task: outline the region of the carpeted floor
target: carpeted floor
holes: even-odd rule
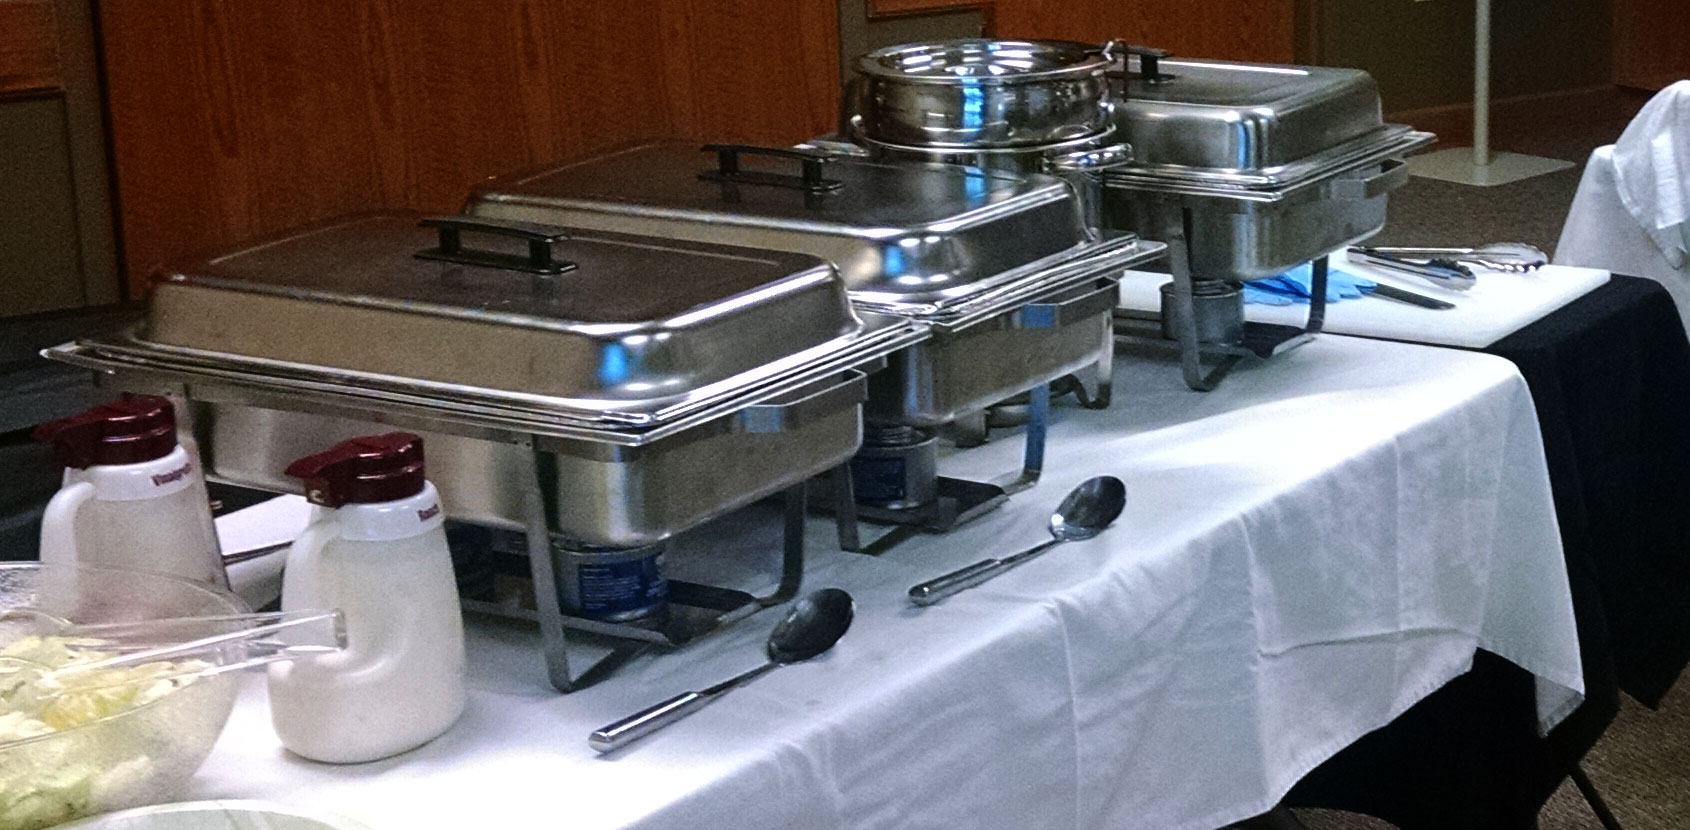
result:
[[[1617,91],[1573,112],[1544,111],[1541,116],[1498,136],[1497,148],[1578,161],[1574,169],[1495,188],[1479,188],[1417,178],[1392,195],[1386,229],[1372,241],[1376,244],[1425,245],[1476,244],[1493,241],[1520,241],[1534,244],[1552,253],[1581,175],[1584,161],[1594,148],[1613,142],[1648,96]],[[1585,759],[1584,768],[1626,830],[1685,830],[1690,827],[1690,677],[1684,677],[1656,712],[1627,700],[1617,720]],[[1601,830],[1601,825],[1571,782],[1565,783],[1539,815],[1540,830]],[[1310,830],[1392,830],[1391,824],[1371,818],[1327,811],[1297,811]]]

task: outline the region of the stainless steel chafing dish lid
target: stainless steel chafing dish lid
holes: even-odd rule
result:
[[[1146,78],[1133,60],[1128,71],[1112,71],[1116,124],[1135,151],[1135,163],[1108,176],[1111,181],[1156,179],[1246,188],[1286,187],[1319,176],[1381,149],[1401,155],[1432,141],[1432,137],[1403,126],[1384,124],[1376,82],[1366,72],[1350,69],[1242,63],[1211,60],[1161,60],[1155,78]]]
[[[286,235],[190,266],[159,273],[145,326],[131,341],[107,345],[115,351],[252,373],[415,393],[424,398],[472,400],[580,425],[642,426],[663,423],[769,387],[770,383],[873,351],[883,354],[921,334],[863,322],[854,312],[835,269],[819,259],[797,254],[456,217],[428,220],[436,228],[421,227],[415,214],[361,216]]]
[[[617,229],[679,239],[712,240],[819,255],[837,265],[858,307],[907,316],[938,317],[1002,293],[1006,286],[1036,278],[1039,272],[1103,247],[1086,227],[1076,195],[1066,183],[1054,177],[1000,173],[955,165],[915,163],[889,164],[835,157],[822,151],[728,147],[728,159],[702,152],[697,144],[664,143],[493,180],[470,197],[465,213],[509,219]]]

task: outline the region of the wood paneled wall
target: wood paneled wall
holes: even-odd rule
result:
[[[950,9],[976,9],[982,11],[992,34],[1003,37],[1068,39],[1086,42],[1100,42],[1116,38],[1167,49],[1186,56],[1287,63],[1293,61],[1296,53],[1299,0],[1182,0],[1160,3],[1119,0],[870,0],[871,15],[921,14]]]
[[[1648,90],[1660,89],[1679,80],[1690,79],[1690,11],[1683,0],[1614,0],[1613,61],[1615,82],[1621,85]]]
[[[0,96],[53,90],[60,87],[58,52],[58,35],[51,0],[0,0]]]
[[[839,84],[838,6],[834,0],[314,0],[176,0],[168,3],[106,2],[99,5],[125,272],[136,295],[157,263],[230,245],[336,214],[384,207],[454,212],[467,191],[483,176],[661,137],[785,143],[833,129]],[[989,10],[995,31],[1005,36],[1133,39],[1190,55],[1280,61],[1293,58],[1293,0],[1185,0],[1167,5],[1116,0],[974,0],[961,4]],[[946,0],[878,0],[904,13],[953,4]]]
[[[1177,55],[1238,60],[1288,63],[1294,60],[1296,37],[1295,0],[1182,0],[1160,3],[1113,0],[996,0],[993,16],[995,31],[1005,36],[1099,41],[1115,38],[1171,50]]]
[[[119,211],[128,278],[137,294],[155,264],[346,212],[395,207],[454,212],[469,189],[487,175],[664,136],[788,143],[830,129],[836,118],[838,49],[835,5],[825,0],[667,0],[633,3],[568,0],[179,0],[169,3],[100,3]]]

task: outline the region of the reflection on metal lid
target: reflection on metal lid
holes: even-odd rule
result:
[[[466,211],[476,216],[623,231],[688,240],[713,241],[812,254],[835,263],[855,301],[882,307],[902,303],[932,308],[960,303],[1000,287],[1018,268],[1094,243],[1071,187],[1054,177],[1004,174],[950,164],[889,164],[837,157],[826,163],[825,176],[840,183],[837,189],[818,194],[780,185],[723,182],[699,178],[713,161],[693,144],[658,144],[494,180],[470,197]],[[747,154],[739,160],[741,171],[773,180],[792,172],[792,162]]]

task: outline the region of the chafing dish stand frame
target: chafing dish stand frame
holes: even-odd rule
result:
[[[567,693],[595,684],[633,657],[653,646],[676,647],[764,608],[785,603],[797,595],[802,583],[804,558],[805,485],[804,481],[780,491],[783,505],[783,543],[780,581],[772,593],[759,596],[720,588],[736,602],[698,626],[683,632],[685,636],[674,638],[659,630],[569,616],[562,609],[552,552],[552,522],[546,506],[555,502],[547,491],[556,475],[548,475],[549,454],[536,449],[531,439],[524,444],[529,463],[528,478],[534,485],[526,489],[524,537],[534,589],[535,610],[531,612],[513,604],[460,599],[463,609],[500,617],[525,620],[539,624],[548,680],[557,691]],[[624,641],[628,644],[616,647],[578,673],[571,674],[568,629]],[[540,590],[548,584],[552,590]]]
[[[1168,251],[1173,290],[1172,299],[1178,311],[1175,330],[1184,381],[1194,391],[1212,391],[1241,359],[1252,356],[1265,359],[1308,342],[1323,329],[1330,259],[1324,255],[1313,259],[1310,307],[1306,325],[1300,329],[1289,326],[1245,322],[1245,337],[1239,345],[1206,344],[1199,342],[1188,230],[1192,220],[1192,208],[1181,203],[1177,198],[1162,201],[1159,217]],[[1158,334],[1146,334],[1135,331],[1146,318],[1117,309],[1115,335],[1118,342],[1161,346],[1167,341]],[[1218,358],[1216,366],[1205,373],[1204,357]]]
[[[827,506],[833,513],[841,550],[878,556],[918,532],[942,533],[991,511],[1016,493],[1032,488],[1042,475],[1050,409],[1050,384],[1042,383],[1028,390],[1028,418],[1024,432],[1022,468],[993,481],[983,482],[938,476],[939,498],[931,504],[905,509],[878,508],[856,503],[849,464],[841,464],[825,476],[830,498]],[[1112,350],[1096,363],[1102,381],[1097,395],[1081,402],[1088,409],[1105,409],[1110,402]],[[868,545],[862,544],[859,518],[894,527]]]

